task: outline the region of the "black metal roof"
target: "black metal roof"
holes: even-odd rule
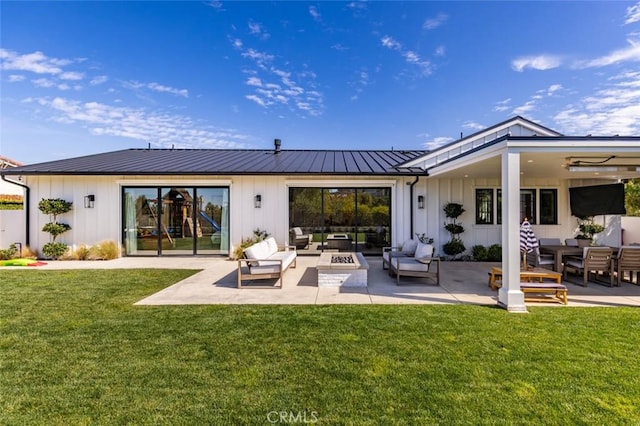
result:
[[[182,149],[129,149],[23,166],[1,171],[0,173],[8,175],[401,175],[422,175],[426,172],[420,167],[403,167],[404,163],[425,155],[427,151],[418,150],[406,151],[352,151],[306,150],[257,150]]]

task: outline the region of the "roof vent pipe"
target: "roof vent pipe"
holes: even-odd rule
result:
[[[277,154],[280,152],[281,142],[281,140],[279,139],[274,139],[274,146],[275,148],[274,153]]]

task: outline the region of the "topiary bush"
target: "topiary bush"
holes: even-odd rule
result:
[[[454,258],[465,251],[466,249],[459,235],[464,232],[464,228],[461,224],[457,222],[457,218],[463,214],[465,210],[461,204],[449,202],[443,208],[445,215],[451,221],[443,226],[451,235],[451,239],[443,245],[443,249],[444,253]]]
[[[57,199],[42,199],[39,203],[38,207],[41,212],[50,216],[52,220],[43,227],[42,231],[51,234],[51,241],[43,246],[43,253],[47,258],[57,259],[64,255],[68,248],[66,244],[60,242],[56,242],[56,238],[61,234],[71,229],[69,225],[65,223],[59,223],[57,220],[57,216],[69,212],[72,208],[72,203],[59,198]]]
[[[493,244],[488,248],[487,253],[487,260],[490,261],[498,262],[502,261],[502,249],[500,244]]]

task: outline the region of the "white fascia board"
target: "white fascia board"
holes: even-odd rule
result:
[[[514,126],[520,126],[540,136],[548,137],[561,136],[561,134],[548,129],[531,122],[525,120],[519,117],[515,118],[506,122],[501,125],[487,128],[486,130],[478,132],[460,139],[453,143],[436,149],[423,156],[406,163],[405,166],[409,167],[414,166],[418,166],[432,158],[440,156],[444,153],[464,148],[468,143],[473,145],[468,147],[467,151],[489,143],[494,140],[504,136],[509,133]],[[483,141],[487,136],[496,135],[491,140]],[[484,142],[476,144],[474,141],[482,141]],[[461,155],[464,153],[454,154],[455,155]]]
[[[449,172],[481,161],[501,155],[504,150],[507,149],[507,144],[505,140],[501,142],[487,147],[470,154],[452,160],[442,165],[431,168],[427,170],[429,176],[436,176],[440,174]]]

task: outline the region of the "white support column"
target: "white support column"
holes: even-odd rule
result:
[[[520,216],[520,154],[516,152],[511,152],[507,149],[502,154],[502,171],[501,176],[502,182],[502,286],[498,293],[498,304],[511,312],[527,312],[523,293],[520,289],[520,249],[519,238]]]

